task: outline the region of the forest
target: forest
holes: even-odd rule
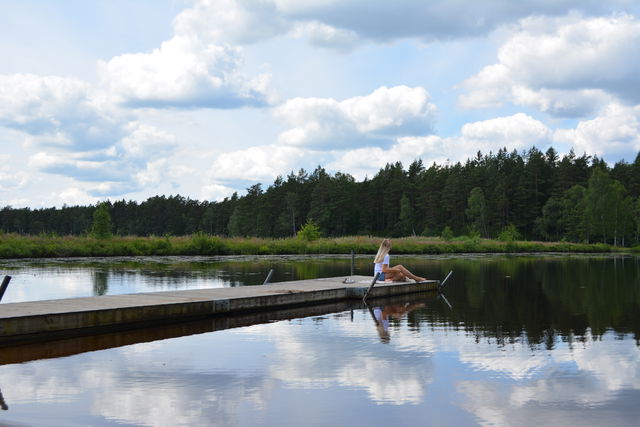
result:
[[[545,153],[534,147],[521,152],[500,149],[497,153],[480,153],[463,163],[424,165],[421,160],[414,161],[407,169],[400,163],[389,163],[372,177],[357,182],[350,174],[339,172],[332,175],[319,166],[312,172],[302,170],[278,177],[265,189],[260,182],[250,186],[242,197],[236,193],[220,201],[200,201],[180,196],[153,196],[142,202],[119,200],[84,206],[68,206],[37,209],[4,207],[0,211],[0,230],[5,233],[29,234],[84,235],[91,233],[96,212],[106,213],[110,234],[122,236],[179,236],[201,233],[210,235],[278,238],[294,236],[306,223],[313,223],[325,237],[364,235],[396,237],[416,235],[441,236],[444,231],[456,236],[467,235],[494,238],[506,229],[514,230],[520,239],[529,240],[602,243],[620,246],[638,246],[640,234],[640,152],[633,163],[621,161],[611,167],[603,159],[585,154],[578,156],[572,151],[562,157],[551,147]]]

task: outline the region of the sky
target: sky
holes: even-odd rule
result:
[[[448,164],[504,148],[521,152],[534,146],[545,152],[551,146],[562,155],[571,151],[602,157],[611,165],[619,161],[633,162],[640,150],[640,0],[394,0],[64,0],[0,0],[0,206],[39,208],[94,204],[107,200],[143,200],[156,195],[179,195],[198,200],[220,200],[259,182],[266,188],[278,177],[322,166],[330,173],[349,173],[359,180],[374,176],[386,163]]]

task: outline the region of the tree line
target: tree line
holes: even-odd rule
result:
[[[640,241],[640,152],[633,163],[621,161],[610,167],[603,159],[585,154],[578,156],[572,151],[562,157],[551,147],[545,153],[533,147],[522,152],[502,150],[484,155],[480,153],[463,163],[425,166],[421,160],[415,160],[406,170],[400,162],[389,163],[372,177],[357,182],[352,175],[339,172],[332,175],[319,166],[312,172],[302,170],[277,179],[265,189],[260,182],[249,187],[245,195],[234,194],[221,201],[199,201],[179,196],[155,196],[141,202],[120,200],[85,206],[37,209],[4,207],[0,212],[0,230],[10,233],[33,234],[83,235],[91,232],[97,209],[107,212],[109,232],[119,235],[156,236],[201,233],[224,236],[288,237],[296,234],[304,224],[312,222],[324,236],[375,235],[396,237],[413,235],[440,236],[445,230],[453,235],[473,235],[492,238],[509,228],[523,239],[548,241],[599,242],[617,245],[637,245]]]

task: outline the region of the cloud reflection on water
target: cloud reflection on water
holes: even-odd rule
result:
[[[559,340],[552,350],[528,344],[525,337],[507,346],[488,339],[477,340],[474,334],[437,324],[424,325],[418,330],[410,328],[406,318],[391,324],[389,344],[382,344],[367,310],[355,310],[353,319],[346,313],[285,321],[145,343],[68,357],[1,366],[3,395],[11,409],[3,414],[3,420],[34,421],[27,412],[36,409],[44,413],[63,407],[70,418],[89,407],[90,415],[101,419],[140,425],[216,425],[277,424],[279,411],[287,402],[296,401],[291,416],[316,415],[328,423],[345,415],[326,415],[321,409],[340,405],[345,392],[363,407],[386,407],[388,411],[401,410],[405,413],[426,413],[453,399],[454,410],[471,413],[481,425],[538,425],[542,420],[552,425],[591,425],[609,416],[608,425],[621,425],[640,414],[636,403],[640,394],[640,351],[632,339],[608,333],[596,338],[586,334],[584,341],[570,345]],[[307,393],[323,397],[318,401],[304,397]],[[448,392],[446,383],[451,384],[454,392]]]

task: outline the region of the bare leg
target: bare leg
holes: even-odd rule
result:
[[[424,278],[413,274],[402,265],[396,265],[392,267],[390,267],[387,271],[392,274],[388,274],[392,280],[405,280],[407,277],[417,282],[423,281],[427,280]]]

